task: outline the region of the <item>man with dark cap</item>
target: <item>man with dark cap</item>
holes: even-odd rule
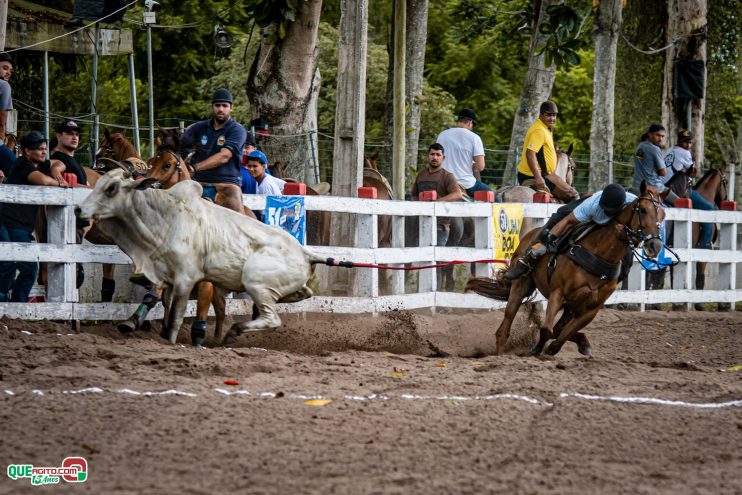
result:
[[[469,196],[473,196],[475,191],[490,191],[491,189],[475,177],[474,171],[480,173],[485,169],[484,149],[481,137],[472,131],[477,124],[476,113],[471,109],[463,109],[458,116],[456,126],[443,131],[438,136],[436,142],[442,145],[446,152],[446,159],[443,165],[444,169],[452,173],[456,178],[459,185],[466,191]]]
[[[246,132],[243,126],[230,118],[233,107],[233,96],[226,88],[218,88],[212,96],[212,118],[194,123],[185,132],[182,139],[185,147],[193,147],[195,153],[192,159],[192,165],[195,170],[194,179],[203,185],[204,195],[218,204],[235,211],[242,212],[242,199],[240,186],[242,181],[240,168],[244,144],[246,140]]]
[[[667,173],[661,180],[667,185],[671,178],[679,174],[683,174],[683,181],[687,177],[696,177],[696,171],[690,149],[693,138],[692,134],[686,130],[682,130],[678,133],[676,145],[668,151],[664,159],[666,167]],[[713,225],[710,223],[699,223],[699,237],[698,244],[700,248],[706,249],[710,249],[712,244],[713,230]],[[690,188],[690,198],[692,202],[692,208],[707,211],[712,211],[717,208],[694,189]]]
[[[529,128],[525,136],[522,155],[518,167],[517,176],[519,184],[523,184],[526,180],[534,180],[536,190],[552,193],[557,185],[548,178],[555,172],[557,165],[557,156],[553,138],[553,128],[557,120],[558,112],[557,105],[551,101],[546,101],[541,104],[539,117]]]
[[[532,240],[525,253],[504,275],[505,279],[513,280],[530,273],[535,266],[535,262],[550,249],[557,244],[559,238],[579,223],[590,221],[600,225],[605,225],[621,212],[626,205],[638,198],[634,194],[626,192],[622,186],[617,184],[610,184],[605,189],[588,197],[574,201],[559,208],[547,222],[536,237]]]
[[[64,173],[74,173],[77,177],[77,181],[79,185],[87,185],[87,176],[83,167],[75,160],[75,153],[79,144],[81,127],[75,120],[69,119],[64,119],[55,126],[57,144],[50,157],[50,168],[49,175],[58,180],[62,178]]]
[[[646,133],[642,135],[641,141],[636,150],[634,156],[633,188],[638,190],[642,181],[646,181],[646,185],[657,189],[664,199],[664,202],[670,206],[674,206],[674,202],[677,197],[674,193],[667,188],[663,182],[662,177],[667,176],[667,169],[662,154],[661,150],[666,134],[666,129],[662,124],[656,123],[652,123],[649,127]]]
[[[21,140],[22,156],[17,159],[7,178],[7,184],[23,185],[68,186],[64,179],[58,181],[40,172],[47,158],[47,140],[39,131],[30,131]],[[27,243],[34,242],[33,233],[35,227],[39,206],[10,203],[0,203],[0,242],[16,242]],[[38,271],[37,262],[3,261],[0,264],[0,302],[26,302]]]
[[[13,61],[9,54],[2,52],[0,55],[0,183],[8,175],[12,166],[15,162],[16,158],[15,152],[9,149],[5,143],[8,121],[8,114],[13,110],[11,86],[8,82],[13,72]]]

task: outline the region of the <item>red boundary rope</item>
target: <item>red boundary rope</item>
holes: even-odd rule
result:
[[[361,263],[346,261],[335,260],[334,258],[328,258],[325,263],[327,266],[336,266],[350,268],[369,268],[395,270],[409,271],[443,267],[462,264],[479,263],[490,263],[505,264],[509,263],[509,260],[499,259],[476,260],[470,261],[460,260],[456,260],[444,263],[428,265],[405,267],[383,265],[368,263]]]

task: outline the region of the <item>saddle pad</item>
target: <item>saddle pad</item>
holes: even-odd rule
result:
[[[373,169],[365,168],[363,170],[363,176],[366,177],[373,178],[382,182],[386,188],[388,193],[391,198],[394,198],[393,190],[387,179],[377,171]]]
[[[612,263],[598,257],[577,244],[574,244],[566,253],[567,257],[576,263],[587,272],[603,280],[613,280],[618,278],[620,271],[620,263]]]

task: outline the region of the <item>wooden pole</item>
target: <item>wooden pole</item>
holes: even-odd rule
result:
[[[395,0],[394,63],[393,98],[393,188],[396,199],[403,200],[405,193],[405,91],[406,23],[406,0]]]
[[[0,52],[5,50],[7,23],[8,0],[0,0]]]
[[[335,137],[333,157],[333,195],[351,197],[356,197],[358,188],[362,185],[365,132],[365,95],[368,17],[368,0],[342,0],[340,6],[341,10],[337,86]],[[332,222],[331,238],[334,245],[354,246],[356,224],[352,215],[344,215],[334,214]],[[337,293],[347,293],[353,285],[349,272],[331,271],[332,280],[331,285]]]

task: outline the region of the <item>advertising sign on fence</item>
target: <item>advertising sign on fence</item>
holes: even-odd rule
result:
[[[671,266],[673,260],[667,253],[664,247],[666,235],[666,221],[663,220],[661,232],[661,239],[663,246],[657,257],[657,262],[649,259],[643,259],[641,262],[642,266],[645,270],[654,271],[667,268]]]
[[[523,220],[523,204],[493,204],[494,235],[495,259],[510,259],[519,244],[519,235]],[[496,268],[505,266],[503,265],[496,265]]]
[[[306,211],[304,203],[304,198],[299,196],[268,196],[266,199],[266,208],[264,218],[266,224],[279,226],[293,236],[303,245],[305,244],[306,232]]]

